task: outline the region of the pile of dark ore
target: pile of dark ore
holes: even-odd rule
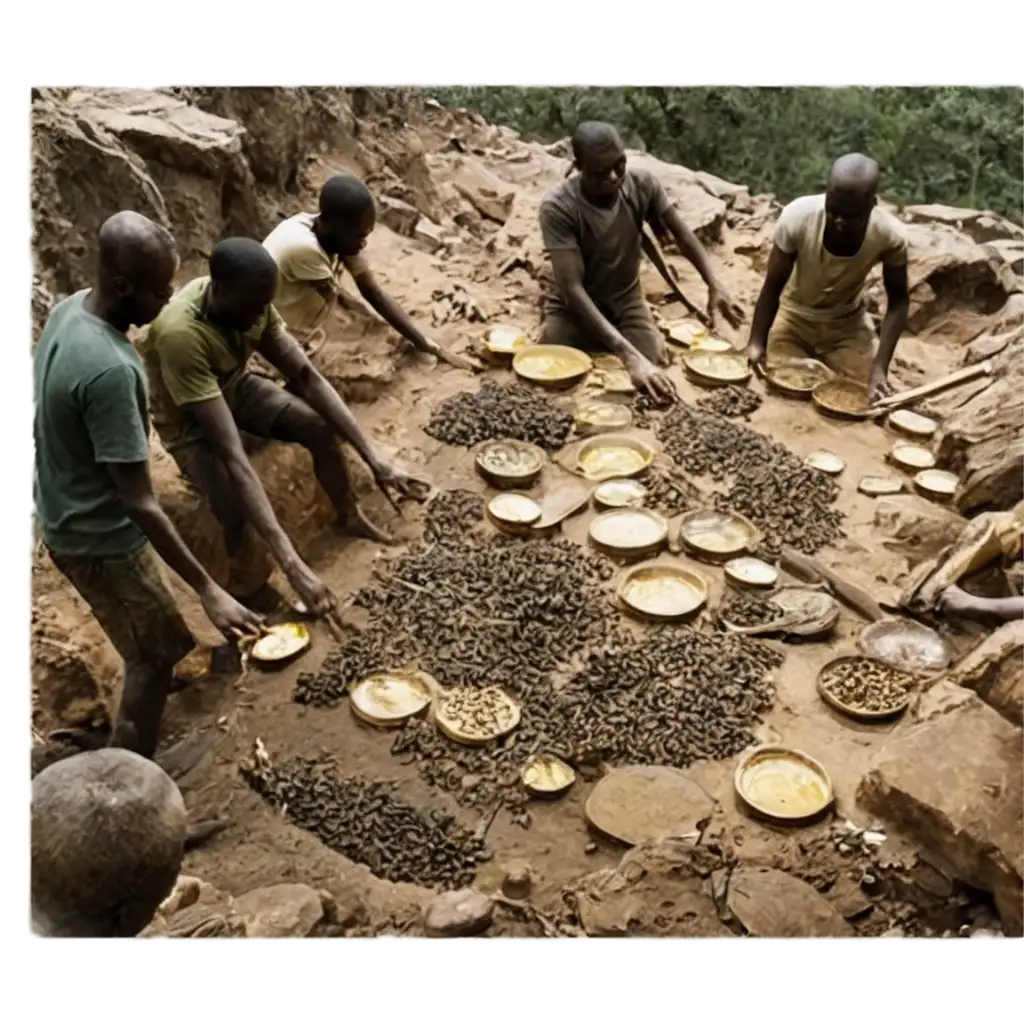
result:
[[[488,858],[482,839],[459,824],[452,813],[435,810],[425,814],[393,795],[394,784],[340,775],[330,762],[300,757],[266,773],[247,775],[251,787],[269,802],[282,810],[292,823],[316,836],[328,847],[370,868],[376,876],[398,883],[410,883],[429,888],[457,889],[472,883],[479,862]]]
[[[666,453],[688,473],[727,483],[728,490],[714,498],[715,507],[744,515],[763,531],[762,555],[774,558],[784,544],[811,555],[842,537],[843,513],[833,507],[840,489],[834,479],[809,467],[786,447],[757,432],[714,413],[702,412],[682,402],[676,404],[660,423],[656,431]]]
[[[720,618],[726,619],[733,625],[743,627],[761,626],[780,618],[783,611],[768,598],[747,594],[736,594],[723,604],[719,612]]]
[[[762,397],[748,388],[731,385],[714,390],[709,394],[698,399],[697,406],[702,410],[730,418],[749,418],[762,404]]]
[[[484,519],[485,514],[484,500],[477,493],[467,490],[457,489],[438,492],[428,503],[424,524],[424,540],[429,544],[444,542],[464,535]]]
[[[647,490],[644,505],[669,517],[700,507],[703,503],[701,492],[677,470],[662,464],[656,460],[652,467],[639,479]]]
[[[441,402],[433,411],[426,429],[427,434],[446,444],[468,447],[491,439],[514,439],[534,444],[548,451],[555,451],[565,446],[574,425],[571,411],[523,385],[500,385],[486,378],[478,390],[460,392]]]
[[[686,627],[667,627],[639,642],[625,642],[590,655],[584,667],[552,696],[552,711],[545,725],[561,750],[573,763],[657,763],[684,769],[697,761],[729,758],[749,746],[760,717],[773,704],[775,691],[770,672],[782,665],[784,655],[757,641],[726,635],[706,635]]]

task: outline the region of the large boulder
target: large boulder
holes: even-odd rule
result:
[[[1019,620],[1004,624],[994,632],[986,636],[949,671],[946,678],[952,683],[972,690],[1003,717],[1016,726],[1024,726],[1024,621]]]
[[[972,693],[944,680],[925,693],[913,716],[899,727],[876,755],[858,790],[858,801],[920,847],[924,856],[942,871],[975,887],[992,893],[1007,934],[1022,935],[1024,854],[1022,732]]]
[[[938,224],[953,228],[967,235],[975,242],[984,243],[1007,239],[1024,240],[1024,228],[1002,216],[991,211],[982,211],[950,207],[939,204],[923,204],[904,207],[902,213],[905,219],[914,224]]]

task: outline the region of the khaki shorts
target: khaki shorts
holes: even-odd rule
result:
[[[840,375],[867,383],[879,343],[867,314],[859,314],[849,319],[831,322],[812,322],[797,318],[780,309],[769,337],[765,361],[769,366],[793,358],[813,358],[821,362]]]
[[[151,546],[147,543],[138,553],[130,556],[102,557],[72,556],[50,552],[51,560],[88,604],[94,616],[113,645],[128,666],[166,670],[171,669],[194,649],[196,644],[164,580],[161,562]]]
[[[612,313],[602,310],[610,322],[640,353],[657,366],[666,366],[670,362],[665,339],[652,317],[642,294],[638,292]],[[557,307],[546,311],[542,331],[541,342],[547,344],[564,345],[587,351],[593,351],[601,347],[590,336],[572,313]]]

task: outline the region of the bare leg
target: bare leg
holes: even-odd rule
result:
[[[173,667],[157,668],[140,664],[126,665],[123,693],[109,746],[128,749],[145,757],[152,759],[156,751],[160,724],[173,678]]]
[[[381,543],[392,543],[391,535],[377,527],[368,520],[354,499],[347,467],[339,446],[332,437],[307,445],[313,460],[315,476],[339,515],[340,523],[347,532]]]
[[[1005,622],[1024,618],[1024,597],[994,598],[982,598],[971,595],[954,584],[944,590],[940,598],[939,606],[942,612],[948,616],[972,620]]]

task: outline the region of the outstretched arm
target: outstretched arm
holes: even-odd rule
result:
[[[892,392],[888,380],[888,369],[899,340],[906,326],[909,313],[909,287],[907,266],[904,262],[895,264],[883,264],[883,282],[887,299],[887,308],[879,332],[879,346],[872,369],[869,384],[869,400],[873,402]]]
[[[770,253],[764,281],[755,308],[747,350],[750,363],[759,364],[764,360],[768,338],[779,308],[781,296],[790,278],[796,259],[795,254],[784,252],[776,243]]]

